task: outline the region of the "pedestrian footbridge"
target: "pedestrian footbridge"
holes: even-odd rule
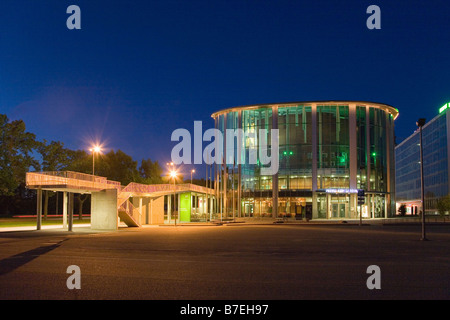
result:
[[[37,190],[37,229],[41,229],[42,211],[42,191],[63,192],[63,224],[67,224],[68,229],[72,230],[73,220],[73,214],[74,194],[91,194],[91,228],[102,230],[118,230],[119,219],[130,227],[139,227],[145,224],[164,224],[165,196],[173,195],[174,199],[178,194],[178,208],[180,208],[180,196],[189,194],[189,207],[191,203],[191,198],[200,199],[203,205],[200,209],[205,214],[211,211],[214,191],[212,189],[192,184],[161,184],[147,185],[133,182],[124,187],[119,182],[106,179],[108,178],[69,171],[56,171],[52,172],[27,172],[26,177],[26,188]],[[171,215],[171,197],[167,197],[166,201],[167,213],[169,222]],[[181,219],[177,215],[174,219]]]

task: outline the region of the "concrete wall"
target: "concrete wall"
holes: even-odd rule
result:
[[[118,222],[117,199],[117,189],[111,189],[109,190],[103,190],[99,192],[92,192],[91,203],[91,229],[104,230],[118,230]]]
[[[147,224],[164,224],[164,196],[159,197],[159,198],[133,197],[131,201],[138,212],[141,205],[142,206],[140,214],[136,214],[137,219],[142,225]]]
[[[149,206],[149,224],[164,224],[164,196],[160,196],[162,197],[152,199]]]

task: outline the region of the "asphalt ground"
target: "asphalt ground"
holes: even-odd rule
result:
[[[83,300],[284,300],[334,300],[338,299],[383,300],[450,299],[450,227],[446,225],[430,225],[427,229],[428,241],[421,241],[420,225],[399,226],[365,225],[290,225],[286,224],[264,225],[235,224],[216,226],[156,226],[140,228],[122,228],[116,232],[98,232],[85,228],[74,228],[75,232],[59,230],[0,232],[0,299],[5,300]],[[366,282],[370,276],[366,269],[374,264],[379,267],[381,289],[369,289]],[[79,266],[81,289],[68,289],[66,282],[71,275],[66,269],[72,265]]]

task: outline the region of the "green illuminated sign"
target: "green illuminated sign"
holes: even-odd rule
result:
[[[449,104],[448,102],[447,104],[446,104],[439,109],[439,113],[442,113],[443,112],[448,108]]]
[[[188,193],[184,193],[180,194],[180,221],[183,222],[190,222],[191,220],[191,194],[189,191]]]
[[[337,157],[337,158],[340,164],[346,164],[348,160],[348,156],[346,152],[344,152],[340,153]]]

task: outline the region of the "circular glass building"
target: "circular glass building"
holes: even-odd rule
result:
[[[398,110],[386,104],[360,101],[316,101],[251,105],[231,108],[214,113],[215,127],[223,134],[223,164],[216,164],[215,185],[217,204],[216,212],[225,218],[261,217],[303,219],[358,219],[361,213],[363,218],[383,218],[395,215],[394,178],[394,120],[398,115]],[[277,170],[269,174],[265,173],[268,163],[262,161],[260,156],[265,154],[272,156],[272,166],[278,156]],[[257,161],[250,161],[254,155],[258,155]],[[227,132],[236,132],[233,136]]]

